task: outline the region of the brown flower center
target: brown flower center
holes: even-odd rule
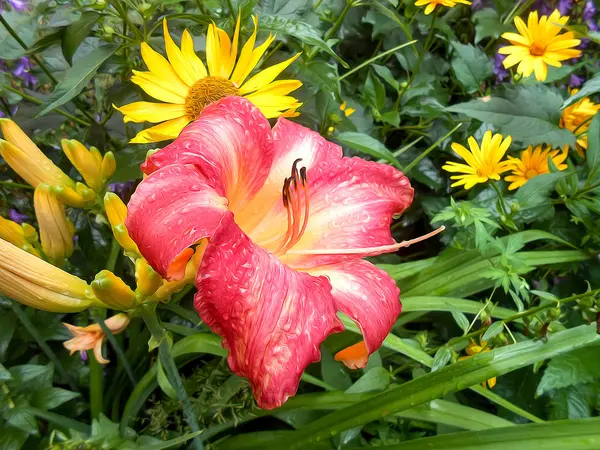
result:
[[[185,101],[185,109],[187,118],[191,120],[196,120],[204,108],[210,104],[230,95],[238,95],[238,89],[233,82],[222,77],[214,76],[208,76],[197,81],[190,89]]]
[[[542,56],[545,54],[546,48],[542,46],[537,43],[533,43],[530,47],[530,54],[534,56]]]

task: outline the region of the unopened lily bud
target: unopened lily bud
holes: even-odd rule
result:
[[[94,204],[96,200],[96,193],[83,184],[78,182],[76,185],[75,189],[68,186],[56,186],[52,187],[52,191],[60,201],[70,206],[80,208],[88,208]]]
[[[64,139],[61,141],[63,150],[71,162],[87,183],[94,191],[98,192],[102,190],[104,185],[102,181],[101,172],[101,158],[97,149],[88,150],[83,144],[75,140],[70,140]]]
[[[29,229],[10,220],[0,217],[0,238],[23,250],[36,256],[40,256],[36,249],[31,245],[31,241],[27,238],[31,235]],[[29,224],[28,227],[33,228]]]
[[[73,243],[74,229],[73,225],[67,217],[64,206],[52,192],[51,186],[45,184],[40,184],[36,189],[34,193],[34,208],[38,222],[42,248],[44,252],[52,262],[58,265],[62,265],[67,257],[71,255],[73,251]]]
[[[48,158],[44,154],[26,134],[18,127],[16,123],[8,119],[0,119],[0,126],[5,140],[0,139],[0,153],[12,169],[16,172],[32,186],[36,187],[41,183],[46,183],[52,185],[65,185],[74,186],[74,182],[59,168]]]
[[[116,169],[116,162],[115,157],[113,153],[109,151],[104,156],[101,163],[101,174],[103,183],[106,183],[111,178],[114,173]]]
[[[131,239],[124,223],[127,215],[127,207],[119,197],[113,193],[109,192],[105,194],[104,201],[105,210],[115,238],[118,242],[125,250],[128,256],[136,257],[139,256],[139,251],[137,246],[133,240]]]
[[[67,313],[82,311],[92,306],[105,306],[95,297],[91,288],[85,281],[58,268],[49,263],[22,250],[4,240],[0,239],[0,293],[5,295],[25,305],[46,311]]]
[[[149,264],[142,258],[137,258],[135,265],[135,274],[137,285],[136,292],[142,296],[145,297],[149,296],[155,293],[162,283],[163,280],[161,276],[151,268]]]
[[[137,303],[137,299],[135,294],[131,288],[121,279],[108,270],[103,270],[96,275],[95,279],[91,284],[92,289],[99,300],[111,308],[119,310],[126,310],[135,307]]]

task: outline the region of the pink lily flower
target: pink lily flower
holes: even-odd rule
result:
[[[303,369],[320,359],[319,346],[329,334],[342,331],[343,326],[336,315],[338,310],[352,318],[361,328],[365,342],[361,356],[353,352],[351,366],[364,367],[370,354],[379,348],[400,312],[399,289],[387,274],[361,258],[398,250],[413,241],[396,243],[389,232],[392,217],[403,212],[412,202],[413,190],[407,178],[393,167],[357,158],[342,157],[342,149],[309,129],[283,118],[272,128],[262,113],[247,100],[240,97],[228,97],[204,109],[198,120],[186,127],[174,142],[149,157],[141,168],[147,176],[134,193],[128,206],[126,226],[142,254],[154,269],[165,278],[178,280],[192,252],[187,248],[209,238],[196,278],[195,306],[202,320],[223,339],[223,345],[229,352],[228,362],[233,372],[249,379],[258,405],[266,409],[278,407],[296,392]]]

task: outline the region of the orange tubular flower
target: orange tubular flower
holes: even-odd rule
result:
[[[71,355],[77,351],[81,352],[93,349],[94,355],[97,361],[101,364],[106,364],[110,361],[104,358],[102,354],[102,346],[106,336],[99,324],[94,324],[84,327],[73,326],[67,323],[62,323],[69,331],[72,334],[73,338],[63,343],[64,347],[69,350]],[[124,331],[130,322],[129,316],[124,313],[119,313],[104,322],[108,329],[115,335]]]

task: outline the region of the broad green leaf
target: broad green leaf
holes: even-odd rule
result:
[[[464,332],[466,332],[469,326],[469,321],[463,313],[459,311],[453,309],[450,311],[454,319],[457,324],[461,329]]]
[[[15,406],[17,407],[9,408],[3,412],[3,417],[8,425],[31,435],[34,435],[39,433],[37,421],[33,415],[21,406]]]
[[[527,223],[531,222],[541,217],[545,217],[552,213],[553,207],[549,199],[550,195],[558,181],[570,175],[565,171],[562,172],[558,172],[539,175],[527,181],[517,192],[514,198],[518,202],[519,208],[517,218]]]
[[[591,414],[591,407],[586,394],[586,386],[579,385],[569,386],[569,387],[556,390],[552,392],[550,419],[554,420],[588,418]]]
[[[479,91],[483,81],[487,80],[493,73],[492,63],[486,54],[479,48],[469,44],[465,45],[458,42],[453,42],[452,45],[457,53],[452,61],[452,66],[458,81],[462,84],[467,93],[473,93]]]
[[[597,363],[600,359],[600,346],[591,346],[591,347],[579,349],[572,352],[555,358],[549,363],[539,384],[536,391],[536,396],[540,396],[553,389],[558,389],[582,383],[589,383],[600,377],[600,364]]]
[[[56,44],[61,43],[64,32],[63,28],[53,33],[45,35],[39,39],[33,44],[29,47],[26,53],[28,55],[39,53],[48,48]]]
[[[492,37],[494,39],[498,39],[503,32],[508,31],[512,28],[510,25],[504,24],[500,18],[498,12],[494,9],[490,8],[486,8],[476,12],[472,15],[472,19],[475,24],[475,44],[488,37]]]
[[[42,410],[50,410],[59,406],[62,404],[80,396],[79,393],[66,390],[61,388],[51,387],[36,390],[33,394],[30,400],[31,405]]]
[[[345,391],[346,393],[355,394],[367,392],[380,391],[386,388],[390,383],[390,373],[382,367],[376,367],[369,370],[351,386]]]
[[[334,96],[336,100],[340,103],[342,102],[341,97],[339,77],[337,67],[337,65],[331,64],[318,60],[314,60],[306,63],[301,62],[295,66],[302,81],[307,81],[306,85],[311,86],[318,90],[324,91]]]
[[[586,81],[577,93],[568,98],[562,105],[561,109],[567,108],[569,106],[577,102],[585,97],[589,96],[598,92],[600,92],[600,72],[592,78]]]
[[[6,352],[11,341],[18,322],[16,318],[12,312],[5,311],[0,317],[0,361],[5,361]]]
[[[321,374],[323,381],[338,390],[346,390],[352,386],[352,381],[346,370],[344,364],[338,361],[335,361],[333,355],[324,347],[321,352]]]
[[[12,28],[17,31],[21,40],[28,46],[33,44],[37,26],[36,16],[33,14],[25,14],[15,11],[3,11],[1,13],[3,18],[7,21]],[[0,59],[4,59],[8,60],[18,58],[24,55],[25,51],[21,45],[11,36],[4,26],[0,25]]]
[[[177,400],[178,398],[177,393],[173,387],[168,380],[165,373],[159,360],[158,362],[157,379],[158,384],[163,392],[172,399]]]
[[[27,364],[25,365],[14,366],[9,369],[12,379],[8,383],[12,390],[13,389],[23,392],[31,393],[38,389],[51,386],[53,375],[53,365],[44,366],[42,365]]]
[[[264,15],[276,15],[277,17],[298,18],[312,6],[307,0],[261,0],[259,4],[260,9],[259,16],[260,18]]]
[[[0,382],[2,382],[10,380],[12,377],[9,371],[1,364],[0,365]]]
[[[83,40],[87,37],[98,20],[100,16],[95,12],[89,11],[83,13],[80,19],[70,25],[65,29],[62,41],[62,50],[66,60],[72,65],[72,59],[75,52]]]
[[[588,180],[592,181],[595,179],[600,170],[600,115],[596,114],[591,122],[588,133],[588,147],[586,153],[586,160],[589,170],[589,175]]]
[[[481,339],[483,341],[488,341],[502,332],[504,328],[504,323],[502,322],[495,322],[486,330]]]
[[[337,60],[345,68],[349,67],[331,48],[321,37],[319,31],[308,24],[296,19],[286,18],[279,15],[261,15],[259,22],[259,29],[279,35],[286,35],[297,39],[328,54]]]
[[[66,71],[64,79],[58,84],[53,92],[45,103],[41,106],[41,110],[37,115],[37,117],[41,116],[73,99],[84,89],[102,64],[116,51],[117,47],[110,45],[102,46],[94,50],[89,54],[77,61],[71,68]]]
[[[342,144],[347,146],[355,150],[386,161],[396,166],[399,164],[392,152],[385,147],[385,145],[376,139],[364,133],[352,132],[344,132],[334,136],[334,139]]]
[[[172,448],[179,448],[181,444],[183,444],[193,438],[201,434],[203,432],[201,431],[198,432],[188,433],[182,436],[159,443],[151,445],[144,445],[142,448],[145,450],[164,450]]]
[[[416,439],[397,445],[379,446],[378,450],[427,450],[434,449],[457,450],[505,450],[509,448],[521,450],[594,450],[600,447],[600,418],[558,421],[541,424],[529,424],[514,427],[480,431],[463,432]]]
[[[495,377],[587,345],[600,342],[600,337],[596,332],[595,326],[584,325],[555,333],[549,336],[547,341],[537,340],[529,340],[476,355],[383,392],[351,406],[332,413],[280,438],[276,438],[271,442],[263,444],[260,448],[264,450],[285,448],[290,449],[309,448],[311,443],[321,441],[349,429],[413,407],[478,384],[490,378]],[[595,423],[595,432],[600,439],[600,427]],[[242,445],[236,448],[257,448],[259,447]]]
[[[414,296],[408,297],[401,294],[402,310],[403,313],[419,311],[425,312],[434,311],[444,311],[449,312],[453,310],[459,311],[463,313],[476,315],[483,307],[483,303],[476,301],[459,298],[435,296]],[[491,312],[491,316],[495,318],[507,318],[517,313],[515,311],[505,308],[496,305]]]
[[[0,433],[0,448],[4,450],[20,450],[28,437],[28,433],[14,428],[7,427],[3,427]]]
[[[549,144],[556,148],[566,146],[575,147],[575,136],[569,131],[559,127],[560,109],[562,102],[562,97],[552,89],[544,85],[538,84],[534,85],[511,87],[505,88],[501,96],[487,97],[451,106],[446,109],[451,112],[463,114],[486,123],[499,127],[502,134],[511,135],[513,140],[525,145]]]
[[[390,85],[394,90],[399,91],[400,87],[399,83],[396,78],[388,67],[380,65],[375,64],[371,64],[371,66],[376,73],[380,77]]]
[[[375,110],[380,112],[383,108],[385,104],[385,88],[382,82],[369,70],[364,86],[363,94],[365,101],[371,105]]]

